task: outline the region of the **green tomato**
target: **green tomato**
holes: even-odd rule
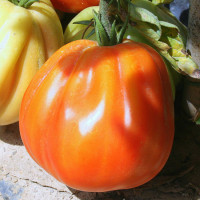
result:
[[[78,24],[74,24],[74,22],[84,21],[87,20],[91,20],[93,17],[93,13],[94,11],[98,12],[99,10],[99,6],[92,6],[94,7],[89,7],[83,10],[72,19],[66,28],[65,32],[64,33],[64,39],[65,43],[68,43],[79,39],[83,39],[82,36],[83,38],[84,31],[85,31],[87,27],[86,25]],[[92,31],[93,27],[89,27],[86,32],[85,35],[85,36]],[[96,40],[96,36],[94,33],[92,36],[87,39],[93,40]]]

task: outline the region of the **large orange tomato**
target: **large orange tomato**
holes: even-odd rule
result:
[[[20,130],[23,143],[34,160],[46,170],[60,181],[73,188],[85,191],[106,191],[136,187],[148,181],[158,174],[167,161],[172,147],[174,132],[173,101],[171,88],[167,71],[163,61],[156,51],[146,45],[129,41],[114,46],[100,47],[95,41],[83,40],[78,40],[65,45],[52,56],[39,71],[32,81],[23,98],[20,115]]]
[[[55,8],[62,11],[69,13],[77,13],[86,8],[91,6],[95,6],[99,5],[100,0],[51,0],[52,3]]]

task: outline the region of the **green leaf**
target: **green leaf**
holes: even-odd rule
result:
[[[116,39],[117,41],[116,30],[116,20],[114,20],[114,21],[111,28],[110,38],[110,42],[111,46],[112,44],[116,44],[117,43]]]
[[[104,46],[108,45],[109,41],[109,37],[100,20],[97,12],[95,10],[94,12],[95,27],[95,31],[97,35],[97,39],[98,43],[100,46]]]
[[[129,17],[127,15],[125,22],[121,28],[121,29],[117,36],[117,43],[121,43],[123,39],[123,37],[125,33],[127,28],[128,22]]]
[[[90,32],[85,38],[88,39],[93,35],[95,34],[95,29],[92,29]]]
[[[93,26],[95,25],[91,24],[92,20],[82,20],[84,21],[79,21],[73,22],[73,24],[77,24],[86,25],[90,25],[90,23],[92,27]]]
[[[181,39],[182,39],[184,46],[186,46],[187,38],[187,28],[166,8],[165,7],[161,7],[155,6],[157,7],[156,12],[159,17],[159,20],[162,22],[160,23],[165,22],[172,25],[176,26],[178,31],[179,31]],[[168,26],[169,28],[169,25]]]
[[[163,6],[158,6],[149,1],[145,0],[134,0],[132,4],[136,5],[140,7],[142,7],[146,9],[157,17],[159,21],[167,22],[171,24],[173,24],[177,26],[183,38],[184,44],[185,45],[186,45],[187,35],[187,29],[168,9]]]
[[[30,7],[34,2],[38,2],[40,0],[17,0],[19,1],[18,6],[20,6],[26,8]]]
[[[170,23],[166,21],[162,21],[160,20],[161,27],[162,26],[169,28],[177,29],[178,32],[179,30],[179,28],[174,24]]]
[[[29,0],[28,2],[24,4],[24,8],[29,8],[34,2],[38,2],[40,0]]]
[[[161,36],[160,32],[159,35],[156,30],[156,27],[152,24],[147,23],[143,22],[136,22],[135,28],[136,28],[144,35],[149,38],[151,38],[155,40],[159,40]]]
[[[144,27],[144,23],[146,24],[146,28],[143,29],[148,33],[149,31],[150,33],[149,28],[150,28],[152,33],[154,36],[152,37],[159,39],[161,36],[161,27],[159,22],[158,17],[151,12],[145,8],[139,6],[132,3],[131,5],[130,3],[130,20],[136,23],[136,25],[141,26],[139,27]]]
[[[152,0],[152,3],[157,5],[160,4],[168,4],[174,1],[172,0]]]
[[[29,1],[27,0],[19,0],[18,6],[24,7],[24,5]]]
[[[188,74],[190,75],[192,74],[194,70],[198,68],[197,64],[192,60],[191,56],[186,53],[186,48],[183,41],[182,37],[180,34],[180,32],[177,26],[174,25],[167,22],[161,22],[163,33],[163,34],[160,40],[165,43],[169,45],[171,47],[169,51],[168,52],[169,56],[171,56],[176,62],[176,66],[180,69],[177,71],[183,71]]]

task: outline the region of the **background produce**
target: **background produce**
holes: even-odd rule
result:
[[[92,6],[96,6],[98,5],[100,0],[51,0],[51,1],[56,9],[69,13],[77,13],[86,8]]]
[[[38,70],[51,55],[59,48],[63,45],[63,30],[59,19],[49,0],[43,0],[34,3],[28,8],[24,8],[16,5],[6,0],[1,0],[0,3],[0,125],[10,124],[18,121],[20,104],[25,91],[32,78]]]

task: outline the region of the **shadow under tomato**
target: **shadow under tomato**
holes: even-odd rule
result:
[[[74,195],[80,199],[81,200],[128,200],[125,197],[124,193],[128,192],[128,190],[121,190],[106,192],[85,192],[73,189],[68,187],[68,188],[72,193]],[[130,189],[129,191],[131,191]]]
[[[23,142],[22,142],[19,130],[19,126],[18,122],[10,125],[0,127],[0,140],[6,143],[13,145],[22,146],[23,144]]]

